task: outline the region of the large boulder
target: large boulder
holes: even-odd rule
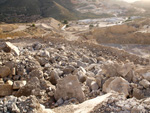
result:
[[[0,66],[0,76],[1,78],[6,77],[11,73],[11,71],[9,67],[5,66]]]
[[[125,94],[125,96],[128,96],[129,94],[129,92],[128,92],[130,88],[129,84],[130,83],[121,77],[114,77],[116,78],[111,78],[106,81],[103,85],[103,92],[107,92],[107,93],[111,91],[111,90],[121,93]]]
[[[60,99],[61,97],[64,101],[65,100],[72,98],[76,98],[79,102],[83,102],[85,97],[85,96],[81,88],[81,86],[77,77],[72,75],[68,76],[62,79],[59,79],[57,82],[55,95],[54,95],[56,100]]]
[[[103,64],[102,68],[103,72],[106,76],[107,77],[113,77],[118,75],[117,69],[118,69],[120,65],[116,62],[108,61],[107,62]]]
[[[11,52],[11,51],[15,53],[15,55],[19,55],[18,56],[20,55],[20,51],[19,50],[16,46],[9,42],[5,42],[5,47],[2,49],[6,52]]]

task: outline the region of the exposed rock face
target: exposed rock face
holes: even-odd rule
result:
[[[83,93],[80,85],[78,80],[76,76],[70,75],[72,76],[68,76],[62,79],[58,80],[58,82],[56,86],[56,90],[55,95],[56,100],[60,99],[58,98],[63,98],[64,100],[69,99],[74,97],[78,99],[79,102],[83,102],[85,97],[84,98],[84,93]]]
[[[112,90],[117,92],[125,94],[125,96],[128,96],[129,94],[128,90],[130,89],[129,82],[127,81],[121,77],[117,77],[115,78],[111,78],[107,81],[104,83],[103,87],[103,91],[108,93],[109,92]]]

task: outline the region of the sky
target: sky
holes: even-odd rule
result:
[[[123,0],[130,3],[137,1],[140,1],[138,0]]]

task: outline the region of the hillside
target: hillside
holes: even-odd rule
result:
[[[137,14],[142,14],[142,8],[137,8],[140,6],[134,4],[132,5],[128,3],[122,1],[114,0],[104,0],[106,1],[100,0],[96,0],[94,1],[88,0],[43,0],[1,0],[0,3],[0,22],[24,22],[28,22],[35,21],[41,18],[50,17],[52,17],[58,20],[65,20],[63,19],[72,20],[78,19],[93,18],[103,18],[117,16],[129,16]]]
[[[74,14],[71,12],[74,10],[70,10],[70,6],[71,8],[72,6],[71,2],[66,1],[68,0],[63,1],[59,0],[21,0],[21,3],[20,0],[11,0],[13,1],[8,0],[4,0],[0,2],[0,21],[11,22],[22,22],[35,20],[44,17],[53,17],[60,20],[61,19],[71,19],[75,18]],[[60,5],[61,4],[63,5]]]
[[[134,3],[133,2],[133,6],[141,8],[145,10],[145,14],[144,12],[142,16],[146,16],[149,17],[150,15],[150,11],[149,13],[150,7],[150,1],[148,0],[141,0],[139,1],[138,1]]]

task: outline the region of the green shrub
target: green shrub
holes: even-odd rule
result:
[[[63,21],[64,24],[68,24],[68,21],[66,20]]]
[[[90,23],[89,28],[93,28],[95,26],[91,24]]]
[[[32,27],[35,27],[35,24],[32,24]]]

